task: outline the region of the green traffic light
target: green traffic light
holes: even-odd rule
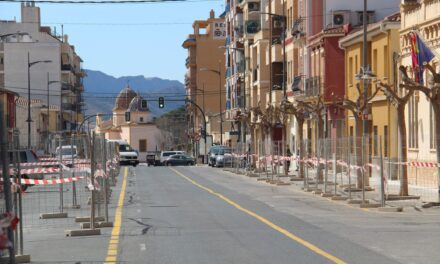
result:
[[[159,108],[164,108],[164,97],[159,97]]]

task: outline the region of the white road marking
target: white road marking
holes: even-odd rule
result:
[[[142,243],[141,245],[140,243],[140,251],[145,251],[146,249],[146,245]]]

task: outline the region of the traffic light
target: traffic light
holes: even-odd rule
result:
[[[164,97],[159,97],[159,102],[158,100],[159,106],[159,108],[164,108]]]
[[[125,121],[128,122],[130,121],[130,116],[131,118],[130,113],[131,112],[125,112]]]
[[[206,137],[206,132],[203,128],[201,131],[201,137],[204,138]]]
[[[142,100],[141,103],[141,107],[142,109],[146,109],[147,107],[147,100]]]

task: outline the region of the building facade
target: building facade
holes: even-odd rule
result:
[[[154,151],[163,150],[163,146],[164,138],[161,132],[154,123],[148,108],[147,102],[142,103],[143,98],[128,86],[121,90],[116,99],[112,113],[112,119],[104,120],[102,115],[98,114],[96,121],[96,126],[95,130],[97,134],[103,134],[106,139],[113,140],[119,139],[124,140],[134,149],[139,152],[139,161],[145,160],[147,151]],[[129,116],[127,120],[127,112]]]
[[[49,108],[49,111],[42,111],[43,114],[48,112],[53,114],[55,109],[61,109],[63,114],[58,113],[58,118],[44,127],[48,129],[32,133],[44,134],[44,140],[48,139],[50,134],[57,132],[71,133],[83,119],[82,79],[85,75],[81,63],[81,59],[75,52],[75,48],[68,41],[67,35],[60,36],[53,32],[50,27],[41,26],[41,19],[40,8],[36,6],[34,2],[23,2],[21,6],[21,22],[14,21],[0,20],[0,31],[2,67],[0,71],[0,81],[10,90],[23,97],[28,98],[28,87],[31,92],[31,100],[42,100],[44,108]],[[27,129],[19,131],[23,138],[27,138]],[[16,121],[25,123],[27,118],[20,118]],[[34,141],[32,145],[36,147],[42,144]],[[30,137],[41,138],[40,135],[34,136]],[[19,126],[27,127],[26,123]],[[30,78],[28,84],[28,71]],[[46,116],[46,120],[52,120]]]
[[[224,122],[225,100],[225,62],[224,49],[226,37],[226,30],[224,17],[216,18],[213,10],[211,10],[208,20],[196,20],[193,24],[193,33],[188,35],[187,39],[183,42],[182,47],[188,50],[188,56],[186,60],[186,65],[187,71],[185,77],[185,82],[187,98],[191,100],[201,108],[205,112],[206,120],[209,124],[210,130],[206,133],[213,136],[213,142],[220,144],[225,144],[224,136],[224,132],[228,130],[228,124]],[[194,144],[193,154],[199,157],[199,141],[201,137],[204,124],[203,116],[198,108],[191,104],[187,104],[188,116],[188,135]]]

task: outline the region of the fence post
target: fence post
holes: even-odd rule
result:
[[[334,171],[333,169],[334,185],[334,194],[336,197],[337,193],[337,168],[336,153],[333,153],[332,156],[333,161],[333,165]]]
[[[348,138],[347,159],[348,161],[347,166],[348,182],[349,198],[347,199],[351,199],[352,197],[352,192],[351,194],[352,189],[351,180],[351,159],[350,155],[351,147],[351,140],[352,139]]]
[[[64,184],[60,183],[60,188],[59,186],[60,194],[60,213],[63,213],[63,206],[64,208],[63,201],[63,185]],[[60,163],[61,165],[63,161],[62,158],[62,138],[60,134],[59,141],[59,157]],[[60,179],[63,178],[63,173],[62,166],[60,166],[60,171],[59,176],[60,174]]]
[[[383,162],[382,145],[382,139],[381,135],[379,139],[380,141],[379,147],[380,157],[380,175],[381,193],[381,206],[384,207],[385,207],[385,195],[384,190],[385,192],[384,185],[384,175]]]
[[[327,188],[328,172],[328,143],[331,142],[327,139],[325,139],[324,142],[324,151],[325,167],[324,184],[324,194],[328,193],[327,192]]]
[[[90,147],[91,168],[91,172],[90,179],[92,188],[91,193],[91,210],[90,225],[90,229],[94,230],[95,228],[95,184],[94,180],[95,168],[95,142],[95,133],[93,130],[92,135]]]
[[[8,155],[6,147],[7,145],[6,128],[6,124],[4,118],[4,110],[3,112],[4,107],[3,103],[0,99],[0,151],[2,170],[3,182],[3,186],[5,198],[5,206],[6,212],[11,213],[13,209],[12,206],[11,185],[10,181],[9,168],[9,164]],[[7,229],[7,234],[8,238],[12,245],[9,249],[9,262],[13,264],[15,263],[15,257],[14,236],[13,231],[10,225]]]
[[[72,176],[74,179],[75,175],[75,164],[74,149],[75,139],[75,134],[72,134],[71,141],[71,150],[72,168]],[[76,189],[76,185],[74,180],[72,183],[72,208],[77,208],[77,204]],[[76,152],[78,152],[78,148],[77,146]]]
[[[363,135],[362,138],[362,163],[363,163],[361,167],[362,177],[362,204],[366,203],[365,202],[365,170],[363,167],[366,163],[367,158],[366,155],[366,148],[367,150],[366,141],[366,135]]]
[[[109,219],[108,212],[108,200],[107,202],[108,197],[107,196],[108,192],[107,187],[108,189],[107,178],[107,168],[106,164],[107,158],[107,149],[106,142],[105,138],[102,138],[103,142],[102,147],[103,145],[103,151],[102,160],[104,172],[103,182],[104,194],[104,210],[105,222],[107,223],[109,222],[108,217]]]
[[[21,160],[20,156],[18,153],[19,147],[20,149],[19,138],[19,133],[18,129],[14,129],[13,132],[13,144],[16,144],[13,148],[15,153],[14,153],[17,172],[19,189],[21,190],[22,186],[21,179],[22,179],[20,171],[21,171],[21,165],[20,167]],[[19,246],[20,244],[19,251],[20,255],[23,255],[24,246],[23,235],[23,222],[22,197],[22,193],[20,190],[17,195],[18,195],[18,216],[20,220],[19,223]]]

